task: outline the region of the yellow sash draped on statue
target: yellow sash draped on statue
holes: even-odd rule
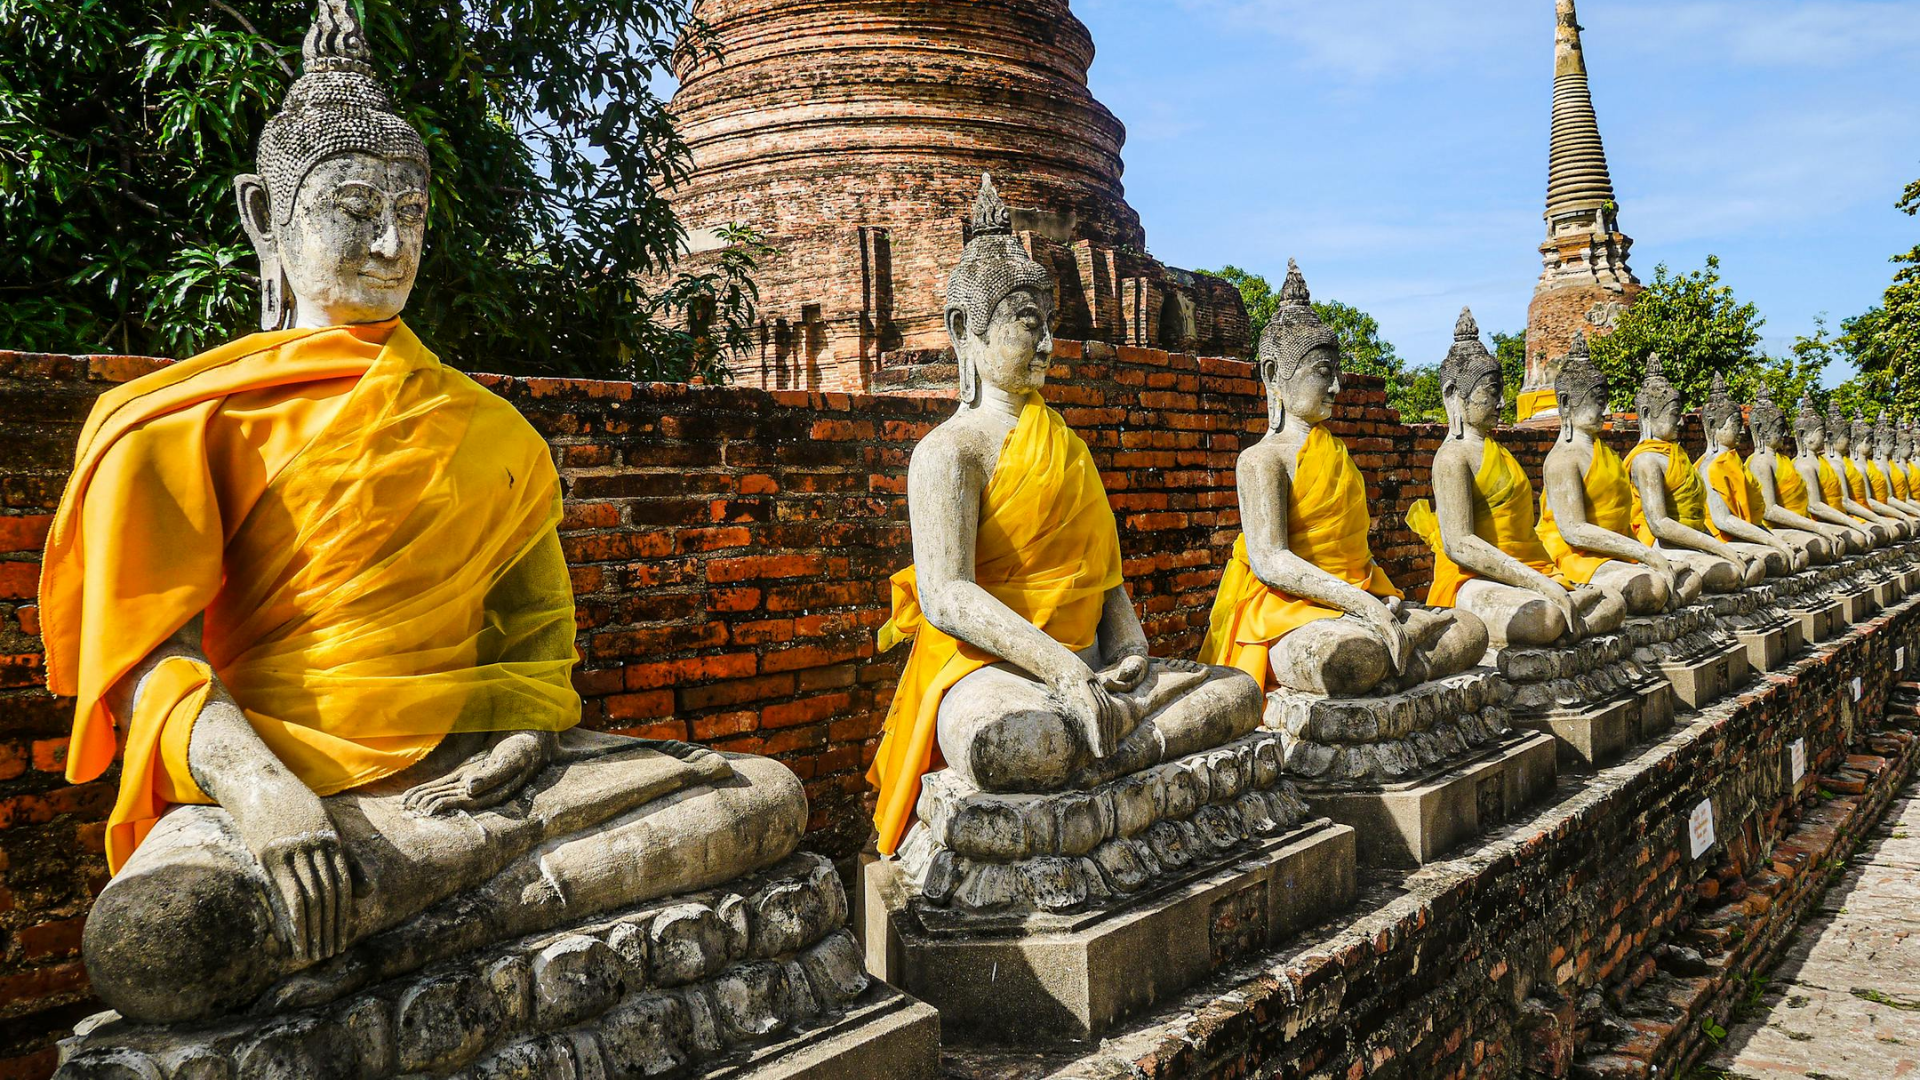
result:
[[[983,498],[975,548],[975,583],[1069,649],[1077,651],[1094,645],[1107,593],[1122,584],[1122,565],[1116,523],[1102,481],[1086,445],[1036,393],[1031,395],[1006,440]],[[919,603],[916,571],[910,566],[892,577],[892,619],[881,634],[883,647],[903,637],[912,638],[912,650],[890,706],[878,752],[866,776],[879,791],[875,817],[880,852],[891,855],[902,840],[917,802],[923,775],[941,766],[937,742],[937,714],[943,695],[962,678],[999,660],[925,622]]]
[[[1708,469],[1708,477],[1712,490],[1717,493],[1736,517],[1763,529],[1767,528],[1763,518],[1764,500],[1756,479],[1748,467],[1733,449],[1724,449],[1714,455]],[[1726,542],[1734,539],[1723,534],[1708,514],[1708,526],[1713,535]]]
[[[449,731],[560,730],[577,723],[581,705],[570,683],[575,613],[556,533],[562,502],[549,448],[514,408],[434,357],[403,323],[375,350],[352,338],[358,327],[254,334],[104,394],[83,430],[77,462],[48,540],[40,589],[50,688],[78,699],[66,771],[73,782],[91,781],[111,765],[118,735],[125,748],[120,794],[107,828],[109,865],[119,868],[170,803],[210,801],[186,771],[188,737],[210,688],[207,667],[184,657],[159,664],[130,715],[117,715],[108,690],[191,618],[204,614],[203,651],[267,747],[313,790],[324,796],[391,775],[424,757]],[[222,520],[220,490],[203,436],[227,400],[256,391],[358,377],[323,427],[263,487],[241,521]]]
[[[1909,462],[1902,466],[1897,466],[1905,475],[1908,491],[1912,493],[1920,493],[1920,467],[1911,462]]]
[[[1636,458],[1644,454],[1655,453],[1664,454],[1668,460],[1663,482],[1673,502],[1673,517],[1681,524],[1699,531],[1708,530],[1706,488],[1695,470],[1693,463],[1677,444],[1650,439],[1640,442],[1625,458],[1628,469]],[[1635,536],[1644,543],[1652,544],[1656,541],[1645,519],[1643,507],[1636,487],[1633,492],[1632,522]]]
[[[1891,487],[1887,476],[1875,462],[1868,461],[1865,467],[1866,477],[1873,498],[1882,503],[1886,502],[1891,494]]]
[[[1625,467],[1618,454],[1602,441],[1595,439],[1592,459],[1584,478],[1584,505],[1587,522],[1629,538],[1633,538],[1632,521],[1633,494]],[[1594,573],[1611,558],[1574,550],[1562,536],[1547,501],[1543,499],[1537,533],[1541,542],[1563,575],[1576,584],[1589,584]]]
[[[1905,469],[1900,464],[1889,462],[1886,472],[1893,497],[1904,502],[1911,498],[1911,489]]]
[[[1777,451],[1761,449],[1747,459],[1750,472],[1757,473],[1762,469],[1770,468],[1775,478],[1777,500],[1781,508],[1806,517],[1809,505],[1807,487],[1790,457]]]
[[[1526,472],[1514,456],[1492,438],[1484,439],[1481,465],[1474,477],[1473,514],[1475,534],[1538,572],[1559,579],[1563,577],[1537,535],[1533,486]],[[1437,518],[1428,499],[1415,502],[1405,515],[1408,526],[1427,543],[1434,554],[1434,578],[1426,601],[1429,606],[1453,607],[1461,585],[1477,576],[1458,565],[1445,554]]]
[[[1314,426],[1299,454],[1288,500],[1288,549],[1327,573],[1378,597],[1401,597],[1401,593],[1374,560],[1367,539],[1370,522],[1365,481],[1342,442],[1321,426]],[[1282,592],[1261,581],[1251,570],[1244,533],[1236,542],[1216,594],[1207,635],[1198,658],[1202,663],[1233,666],[1248,673],[1270,690],[1276,686],[1267,654],[1272,645],[1297,628],[1319,619],[1340,617],[1345,612]]]
[[[1841,502],[1847,497],[1843,490],[1839,475],[1825,456],[1820,456],[1816,459],[1816,473],[1824,502],[1837,511],[1847,513]],[[1848,514],[1855,521],[1862,521],[1857,515]]]
[[[1855,502],[1865,505],[1870,497],[1865,478],[1851,458],[1842,458],[1842,465],[1848,491]]]
[[[1529,391],[1523,391],[1518,394],[1516,400],[1516,422],[1522,422],[1540,414],[1557,408],[1556,392],[1553,386]]]

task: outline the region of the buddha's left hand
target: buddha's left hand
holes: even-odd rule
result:
[[[514,796],[554,758],[559,742],[553,732],[519,731],[504,734],[490,749],[474,756],[444,776],[421,784],[405,794],[404,805],[409,811],[425,816],[461,811],[471,811],[493,806]]]
[[[1139,687],[1145,679],[1151,667],[1145,655],[1130,654],[1100,673],[1100,681],[1104,688],[1113,693],[1128,693]]]

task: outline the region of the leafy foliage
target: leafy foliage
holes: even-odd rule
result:
[[[1240,291],[1250,319],[1250,340],[1256,345],[1279,303],[1278,293],[1263,276],[1232,265],[1227,265],[1218,270],[1202,272],[1226,281]]]
[[[715,370],[714,349],[734,344],[751,320],[753,292],[740,267],[762,249],[747,236],[715,273],[661,280],[685,237],[662,193],[691,163],[650,80],[671,58],[691,0],[450,0],[435,4],[357,0],[377,70],[428,146],[433,168],[428,244],[408,320],[439,352],[465,366],[511,372],[573,372],[673,379]],[[313,0],[0,0],[0,216],[0,341],[45,350],[186,353],[253,328],[258,280],[232,199],[232,178],[254,170],[254,140],[296,73]],[[711,310],[706,334],[673,330],[694,307]]]
[[[1856,367],[1857,375],[1834,391],[1845,409],[1854,402],[1871,403],[1875,412],[1884,407],[1909,416],[1920,415],[1920,244],[1890,259],[1898,268],[1879,305],[1843,322],[1835,346]],[[1908,185],[1896,207],[1910,216],[1920,216],[1920,179]]]
[[[1504,390],[1502,421],[1506,423],[1514,423],[1517,417],[1517,399],[1525,380],[1526,366],[1526,336],[1523,330],[1519,333],[1493,332],[1492,337],[1495,347],[1494,352],[1501,365]]]
[[[1647,356],[1659,352],[1666,376],[1679,389],[1683,407],[1693,409],[1705,403],[1715,371],[1736,375],[1761,361],[1760,329],[1764,322],[1755,304],[1740,302],[1721,280],[1718,257],[1709,255],[1703,269],[1675,276],[1664,262],[1658,266],[1644,293],[1622,314],[1613,333],[1591,340],[1592,355],[1609,380],[1615,410],[1630,410],[1643,378]]]

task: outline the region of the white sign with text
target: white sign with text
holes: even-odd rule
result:
[[[1861,701],[1863,692],[1863,685],[1861,677],[1856,676],[1852,680],[1851,684],[1852,700],[1857,703]]]
[[[1697,859],[1712,848],[1716,840],[1711,799],[1701,802],[1692,812],[1689,823],[1689,833],[1691,845],[1691,857]]]
[[[1807,774],[1807,758],[1805,738],[1794,740],[1790,747],[1791,765],[1791,782],[1796,784]]]

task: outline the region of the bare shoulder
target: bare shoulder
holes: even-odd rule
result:
[[[1478,463],[1475,455],[1470,452],[1466,443],[1460,440],[1448,439],[1442,442],[1434,454],[1433,469],[1437,474],[1444,468],[1452,472],[1463,468],[1470,472],[1477,468]]]
[[[909,483],[966,481],[988,475],[1003,436],[995,436],[986,425],[969,416],[955,416],[939,424],[918,443],[910,456]]]

